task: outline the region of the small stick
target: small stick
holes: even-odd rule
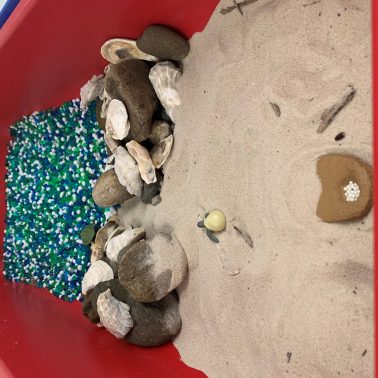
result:
[[[272,107],[277,117],[280,117],[281,113],[280,107],[277,104],[270,102],[270,104]]]
[[[310,3],[306,4],[303,4],[303,7],[310,6],[318,3],[322,0],[317,0]]]
[[[226,8],[222,8],[220,11],[221,14],[225,15],[229,13],[235,9],[239,9],[239,12],[242,14],[241,8],[247,5],[254,3],[255,2],[259,0],[246,0],[239,2],[241,3],[236,3],[236,1],[233,0],[234,4],[234,5],[230,6]],[[235,2],[236,4],[235,6]]]
[[[241,15],[243,16],[243,13],[239,4],[236,0],[233,0],[233,2],[236,7]]]
[[[320,118],[320,123],[316,133],[323,133],[332,122],[336,116],[354,97],[356,93],[356,89],[352,85],[348,85],[345,89],[342,95],[338,101],[334,105],[327,109],[323,112]]]
[[[252,239],[249,234],[237,227],[238,226],[233,225],[233,227],[238,234],[242,237],[249,246],[251,248],[255,247],[254,246],[254,243]]]

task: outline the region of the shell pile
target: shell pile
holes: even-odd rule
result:
[[[101,54],[110,64],[105,69],[100,94],[91,89],[95,83],[94,79],[83,88],[83,94],[95,92],[102,102],[98,104],[98,117],[101,121],[109,157],[93,192],[93,200],[100,206],[109,203],[121,205],[133,196],[148,204],[159,204],[158,199],[164,174],[164,167],[167,162],[173,147],[173,117],[174,109],[181,104],[176,85],[183,72],[170,61],[161,61],[156,57],[140,50],[135,41],[123,38],[114,38],[104,43],[101,49]],[[151,289],[152,301],[157,301],[169,295],[183,280],[187,271],[186,257],[180,246],[164,236],[156,237],[154,242],[146,239],[144,227],[135,227],[125,224],[115,215],[111,217],[97,233],[91,245],[91,264],[85,275],[82,285],[82,292],[88,298],[96,290],[99,283],[116,279],[124,289],[129,291],[119,279],[118,265],[127,260],[140,265],[135,267],[139,273],[136,281]],[[100,320],[99,327],[103,327],[118,338],[124,338],[133,326],[129,305],[116,299],[109,288],[99,294],[97,300],[97,309]],[[160,275],[160,270],[164,271],[166,283],[162,293],[154,294],[155,279],[144,281],[143,273]],[[150,94],[142,97],[143,101],[152,101],[145,106],[140,104],[141,94],[133,94],[139,91]],[[131,87],[127,77],[137,78],[133,85],[140,79],[139,87]],[[172,41],[183,38],[171,30],[166,34],[174,37]],[[149,270],[150,259],[156,262],[158,270]],[[89,94],[82,98],[83,106],[92,98]],[[104,174],[116,176],[118,183],[106,178]],[[134,255],[138,248],[144,248],[143,253]],[[130,289],[130,294],[136,302],[146,302],[135,298]],[[183,41],[185,55],[190,50],[184,46],[188,41]],[[150,116],[145,116],[147,108],[151,110]],[[137,59],[151,63],[135,63]],[[111,198],[107,201],[104,197],[107,192]],[[180,266],[180,272],[175,268],[178,261]],[[150,248],[154,248],[153,255],[149,255]],[[138,124],[143,132],[138,132]],[[130,196],[126,197],[123,188]]]

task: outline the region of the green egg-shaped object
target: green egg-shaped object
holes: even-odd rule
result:
[[[93,239],[95,235],[95,228],[93,224],[88,224],[90,225],[85,226],[83,230],[80,232],[80,236],[82,240],[84,245],[89,245]]]
[[[224,214],[221,210],[216,209],[210,212],[205,219],[204,222],[205,227],[210,230],[215,232],[219,232],[224,230],[226,226],[226,218]]]

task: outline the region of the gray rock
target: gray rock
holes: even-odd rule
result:
[[[134,197],[120,184],[114,169],[110,169],[102,174],[97,181],[92,192],[92,196],[94,201],[98,206],[103,207],[108,207],[113,206],[121,204],[132,197]]]
[[[149,73],[149,67],[144,61],[135,59],[124,61],[115,65],[111,64],[105,79],[105,88],[111,98],[117,99],[123,102],[127,108],[130,124],[130,132],[132,139],[140,142],[145,140],[151,134],[152,117],[158,106],[158,99],[150,81],[148,77]]]
[[[98,322],[99,318],[97,311],[97,299],[99,294],[110,288],[112,295],[119,301],[126,303],[130,306],[130,313],[134,322],[134,326],[125,338],[129,343],[145,347],[151,347],[161,345],[172,340],[177,335],[181,328],[181,319],[178,306],[178,300],[174,294],[170,294],[161,300],[153,303],[140,303],[134,300],[127,291],[120,284],[118,279],[99,283],[86,297],[83,303],[83,312],[91,321]]]
[[[121,284],[130,294],[134,300],[141,302],[151,302],[158,301],[181,284],[187,273],[187,261],[185,253],[175,237],[167,234],[156,234],[153,239],[147,241],[142,240],[123,252],[118,261],[118,276]]]
[[[140,38],[136,42],[138,48],[144,52],[162,59],[177,60],[182,60],[188,55],[190,48],[189,42],[185,38],[175,31],[167,27],[159,25],[152,25],[147,27]]]
[[[147,203],[145,204],[150,204],[152,203],[152,199],[160,193],[161,187],[161,182],[163,179],[163,174],[158,170],[156,170],[156,176],[157,180],[155,183],[147,184],[147,183],[143,181],[143,185],[141,197],[142,202]]]

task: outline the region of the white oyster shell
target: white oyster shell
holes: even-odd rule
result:
[[[125,248],[129,246],[143,237],[145,233],[143,228],[136,228],[132,229],[128,229],[123,232],[117,236],[113,237],[107,244],[106,253],[107,257],[112,261],[117,262],[119,253]]]
[[[94,262],[103,258],[105,249],[105,245],[107,241],[112,233],[117,227],[117,223],[116,222],[112,220],[113,216],[97,233],[95,238],[95,242],[91,244],[91,252],[92,250],[91,259],[91,264],[95,263]]]
[[[168,123],[164,121],[155,121],[152,126],[152,130],[150,135],[148,139],[154,144],[156,144],[162,140],[170,135],[170,127]]]
[[[114,274],[112,269],[105,261],[99,260],[93,263],[85,274],[82,283],[82,292],[85,296],[88,291],[96,286],[100,282],[106,281],[110,280],[114,278]]]
[[[132,318],[130,314],[130,307],[125,303],[119,301],[112,296],[110,289],[108,289],[99,295],[97,301],[97,309],[99,316],[101,324],[112,334],[117,338],[121,339],[126,336],[133,326],[133,322]]]
[[[89,103],[94,100],[101,95],[104,89],[104,78],[103,74],[98,76],[94,75],[93,76],[80,90],[80,95],[81,99],[80,103],[80,107],[82,110],[86,109]]]
[[[157,169],[161,168],[167,159],[171,151],[173,144],[173,135],[169,135],[169,136],[165,138],[155,145],[150,152],[150,154],[152,161],[154,165]]]
[[[125,186],[127,190],[130,194],[134,194],[141,197],[142,187],[142,182],[139,170],[138,165],[132,156],[128,153],[126,149],[120,146],[115,150],[115,161],[114,166],[115,172],[121,185]]]
[[[177,68],[170,62],[158,62],[155,66],[151,68],[149,75],[150,80],[161,103],[165,109],[170,118],[173,119],[172,111],[175,107],[181,104],[180,98],[176,88],[176,84],[182,75],[181,71]]]
[[[112,138],[117,140],[121,140],[125,138],[128,134],[130,129],[130,124],[128,120],[128,116],[126,108],[120,100],[114,99],[110,103],[107,112],[105,128],[106,128],[106,133]]]
[[[113,139],[110,135],[105,132],[104,135],[104,139],[106,144],[113,154],[119,145],[119,142]]]
[[[133,140],[125,144],[131,156],[137,161],[139,170],[142,178],[147,184],[153,183],[157,180],[154,166],[147,150],[147,149],[134,140]]]
[[[112,63],[116,64],[125,60],[134,59],[139,59],[151,61],[156,61],[159,59],[157,57],[147,54],[141,51],[136,45],[136,41],[124,38],[115,38],[109,40],[105,42],[101,48],[101,54],[103,58]]]
[[[119,225],[111,234],[108,239],[106,243],[105,244],[105,251],[106,249],[108,244],[111,239],[122,233],[125,230],[125,226]],[[131,229],[131,226],[127,226],[126,229]]]
[[[100,113],[101,118],[106,118],[107,113],[109,105],[112,99],[111,97],[104,88],[102,94],[99,96],[102,101],[103,101],[101,111],[101,115]]]

